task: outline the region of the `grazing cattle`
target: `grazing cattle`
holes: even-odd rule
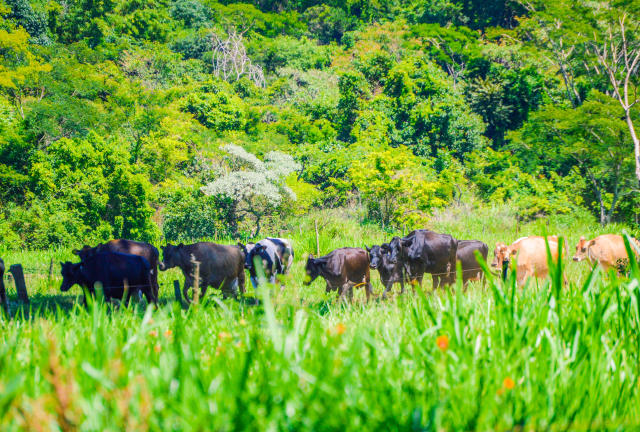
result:
[[[433,288],[453,283],[455,279],[456,252],[458,244],[457,240],[450,235],[437,233],[427,230],[415,230],[404,238],[394,237],[390,243],[391,252],[390,257],[392,263],[399,262],[403,264],[408,280],[417,282],[421,288],[424,273],[432,273]]]
[[[483,242],[476,240],[458,240],[458,243],[456,255],[457,261],[460,261],[462,270],[463,284],[466,287],[469,281],[482,280],[484,285],[484,274],[476,257],[475,251],[479,252],[485,262],[486,262],[488,254],[488,246]]]
[[[370,257],[370,268],[375,270],[377,269],[380,275],[381,282],[385,287],[382,297],[384,299],[395,283],[400,283],[401,287],[401,293],[404,294],[404,276],[403,267],[401,263],[397,261],[394,264],[391,260],[390,255],[391,250],[389,244],[386,243],[379,246],[375,245],[366,249]]]
[[[369,260],[367,252],[363,249],[346,247],[335,250],[323,257],[315,258],[310,254],[306,264],[307,279],[303,282],[307,285],[311,283],[319,276],[323,277],[326,282],[326,293],[337,289],[339,296],[343,301],[347,295],[350,301],[353,299],[353,288],[359,286],[364,286],[368,302],[372,294],[372,287],[370,281]]]
[[[291,267],[294,257],[293,249],[289,240],[278,238],[267,238],[255,244],[250,244],[246,246],[239,242],[237,246],[241,247],[245,254],[245,268],[249,270],[250,275],[250,279],[254,288],[256,288],[258,284],[255,262],[256,257],[261,260],[266,279],[271,283],[276,284],[276,274],[287,274]]]
[[[0,257],[0,300],[1,306],[5,308],[6,310],[7,303],[7,299],[6,292],[4,284],[4,277],[5,267],[4,262]]]
[[[518,284],[522,284],[528,278],[534,276],[538,278],[543,278],[547,277],[549,271],[547,259],[547,255],[545,237],[537,236],[525,237],[516,240],[512,245],[508,246],[503,243],[498,242],[494,251],[494,259],[491,265],[495,268],[501,269],[503,273],[503,278],[506,278],[508,268],[513,258],[517,256],[517,263],[516,276]],[[557,237],[555,236],[547,237],[552,259],[556,262],[559,256]]]
[[[236,245],[222,245],[209,242],[200,242],[189,245],[168,245],[163,248],[163,259],[159,264],[161,272],[178,266],[181,270],[185,278],[183,291],[185,299],[189,300],[188,292],[190,288],[194,286],[194,272],[195,266],[192,261],[200,262],[199,275],[199,287],[203,297],[209,286],[222,291],[224,298],[231,296],[236,298],[239,290],[243,295],[245,291],[244,252]]]
[[[61,288],[62,293],[68,291],[73,285],[77,284],[87,289],[91,294],[95,294],[94,285],[99,281],[102,285],[105,298],[108,302],[112,298],[123,299],[125,280],[130,289],[124,302],[128,303],[131,295],[135,290],[143,293],[149,302],[157,303],[151,279],[149,262],[143,257],[135,255],[110,252],[101,252],[87,257],[79,263],[66,262],[61,264],[61,273],[63,277]]]
[[[117,239],[92,247],[85,245],[82,249],[72,251],[83,261],[87,258],[99,253],[111,252],[135,255],[143,257],[149,262],[150,268],[150,275],[154,292],[154,297],[158,299],[159,290],[158,279],[158,269],[159,253],[157,248],[147,243],[134,241],[123,239]]]
[[[628,263],[629,258],[624,243],[623,237],[619,235],[609,234],[601,235],[591,240],[587,240],[583,237],[581,237],[576,247],[576,252],[572,259],[577,262],[587,259],[589,263],[598,262],[606,272],[611,267],[619,270],[625,267]],[[631,240],[640,247],[640,242],[635,239]],[[637,257],[639,252],[635,251]]]

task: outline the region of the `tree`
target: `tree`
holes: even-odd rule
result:
[[[51,65],[43,62],[40,58],[32,53],[28,43],[30,35],[22,29],[10,31],[0,28],[0,94],[5,93],[12,101],[23,119],[25,115],[24,109],[25,99],[32,95],[41,99],[45,93],[45,88],[40,85],[40,75],[51,70]]]
[[[596,33],[590,45],[602,69],[598,72],[606,75],[613,89],[613,97],[618,101],[624,112],[625,119],[634,148],[635,162],[635,173],[638,183],[640,183],[640,139],[636,131],[632,115],[633,109],[640,100],[638,93],[638,74],[640,66],[640,36],[638,36],[638,30],[640,23],[639,19],[621,11],[617,16],[615,21],[608,19],[601,26],[600,38]]]
[[[535,113],[520,131],[509,136],[512,141],[510,147],[518,159],[530,162],[522,168],[531,172],[539,172],[539,167],[543,165],[545,174],[558,173],[564,176],[570,175],[571,171],[576,170],[584,177],[594,200],[600,222],[603,226],[612,222],[621,200],[637,192],[633,187],[633,160],[629,150],[629,140],[625,123],[616,113],[618,109],[616,102],[604,94],[593,91],[581,106],[575,109],[550,105]]]
[[[391,149],[387,148],[371,152],[367,157],[355,162],[349,173],[356,187],[367,207],[370,219],[380,223],[383,227],[393,224],[397,226],[403,223],[407,223],[411,226],[425,223],[432,208],[442,207],[447,202],[437,195],[438,181],[436,174],[429,166],[425,165],[406,148]]]
[[[261,229],[261,221],[263,217],[272,215],[278,212],[283,204],[288,199],[296,200],[295,194],[285,184],[286,177],[292,173],[300,169],[300,165],[289,155],[279,152],[270,152],[265,155],[263,162],[253,154],[236,145],[228,144],[221,148],[228,154],[227,159],[229,166],[229,171],[200,189],[205,195],[227,197],[231,202],[231,210],[236,224],[248,215],[254,216],[255,229],[251,237],[257,237]]]
[[[265,87],[265,79],[262,67],[253,64],[247,53],[243,40],[244,32],[239,32],[235,29],[230,29],[226,39],[221,38],[215,33],[212,34],[213,65],[214,74],[220,77],[226,81],[239,80],[242,76],[246,76],[253,81],[256,86]]]

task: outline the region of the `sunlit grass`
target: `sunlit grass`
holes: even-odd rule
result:
[[[422,290],[366,303],[360,288],[353,304],[337,303],[335,293],[325,294],[322,281],[303,287],[303,255],[316,250],[313,219],[303,219],[285,235],[293,238],[297,256],[292,273],[285,277],[286,289],[271,287],[256,294],[262,302],[257,306],[207,295],[203,303],[186,310],[173,302],[173,279],[183,279],[177,270],[161,273],[161,307],[145,309],[147,303],[133,304],[127,309],[99,304],[86,310],[75,301],[81,290],[60,297],[58,270],[48,279],[49,260],[71,259],[70,251],[4,254],[5,261],[43,270],[46,276],[28,283],[33,303],[23,311],[10,289],[14,319],[0,323],[0,428],[32,430],[42,423],[69,430],[241,430],[371,430],[543,430],[630,429],[640,424],[639,378],[640,374],[640,274],[620,278],[595,272],[582,263],[564,262],[568,285],[563,286],[557,277],[515,289],[512,278],[504,282],[491,276],[483,290],[479,283],[432,292],[429,279]],[[386,240],[391,235],[348,221],[325,220],[321,226],[321,253],[346,245],[360,246]],[[510,241],[537,228],[524,225],[520,233],[485,231],[471,220],[467,227],[454,228],[466,238],[481,238],[491,246],[498,240]],[[584,230],[564,231],[571,247]],[[376,293],[383,291],[374,271]]]

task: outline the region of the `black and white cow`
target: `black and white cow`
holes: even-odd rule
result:
[[[292,266],[294,257],[294,252],[290,240],[279,238],[266,238],[255,244],[247,244],[246,246],[240,243],[238,244],[243,250],[245,254],[245,268],[249,270],[251,282],[255,289],[258,285],[258,279],[256,271],[256,264],[261,262],[266,278],[270,283],[276,284],[276,274],[287,274]]]

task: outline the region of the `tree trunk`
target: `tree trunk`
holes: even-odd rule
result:
[[[634,149],[635,169],[636,179],[640,186],[640,140],[637,135],[631,116],[630,109],[626,109],[625,114],[626,120],[630,133],[634,145]]]

